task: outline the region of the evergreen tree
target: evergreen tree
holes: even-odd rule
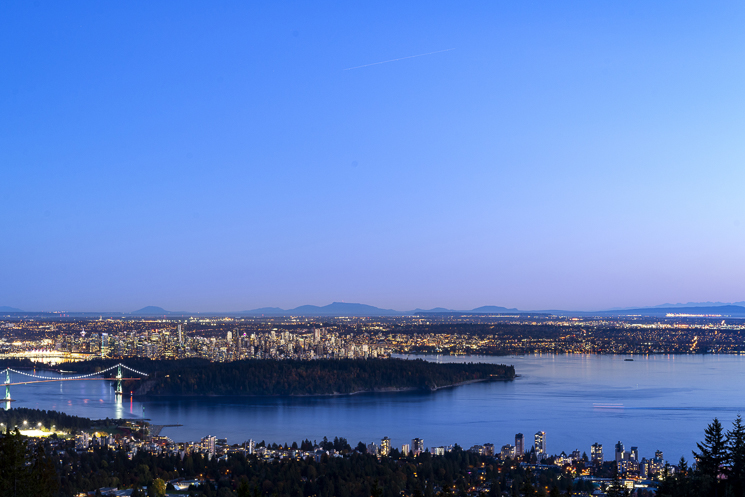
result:
[[[29,485],[30,481],[29,474],[26,467],[26,458],[27,444],[17,427],[13,434],[8,427],[7,433],[0,438],[0,497],[24,497],[31,495]]]
[[[713,422],[705,429],[705,440],[701,443],[696,443],[700,453],[693,452],[693,454],[697,461],[697,471],[701,479],[703,494],[717,497],[724,494],[720,491],[721,483],[719,477],[722,467],[726,463],[728,458],[727,449],[722,426],[718,419],[714,418]]]
[[[30,469],[30,473],[31,483],[34,489],[34,495],[37,497],[55,497],[59,489],[59,483],[54,464],[48,455],[45,447],[42,442],[38,442],[35,449]]]
[[[739,413],[733,423],[733,428],[726,433],[726,441],[728,453],[728,460],[729,466],[726,471],[727,479],[727,483],[731,495],[738,497],[745,495],[745,426]]]

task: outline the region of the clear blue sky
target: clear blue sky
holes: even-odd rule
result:
[[[492,2],[1,2],[0,19],[0,304],[31,310],[132,310],[151,304],[173,310],[222,311],[347,301],[398,309],[500,305],[525,309],[595,309],[676,302],[745,300],[745,4],[741,2],[630,1]],[[348,70],[353,67],[447,49],[454,50]]]

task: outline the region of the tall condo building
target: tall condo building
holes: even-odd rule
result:
[[[626,458],[625,449],[623,443],[619,440],[615,446],[615,459],[616,463],[620,463],[622,461]]]
[[[591,460],[594,465],[599,465],[603,463],[603,448],[602,444],[596,443],[591,446]]]
[[[424,442],[421,438],[416,438],[411,440],[411,449],[413,454],[417,456],[424,452]]]
[[[388,456],[390,454],[391,450],[391,443],[390,438],[386,436],[381,440],[380,453],[380,454],[384,456]]]
[[[515,457],[522,457],[525,453],[525,439],[523,433],[517,433],[515,436]]]
[[[546,435],[545,431],[539,431],[534,436],[536,456],[544,456],[547,454],[546,445]]]
[[[638,447],[631,447],[630,454],[630,460],[637,462],[639,461],[639,452]]]

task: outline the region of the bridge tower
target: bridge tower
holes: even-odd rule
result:
[[[122,389],[122,371],[121,364],[119,364],[117,368],[117,377],[116,375],[117,381],[116,394],[117,396],[121,396],[123,394]]]
[[[6,368],[5,373],[6,371],[5,386],[5,396],[4,401],[9,402],[12,400],[10,394],[10,385],[11,381],[10,376],[10,370]]]

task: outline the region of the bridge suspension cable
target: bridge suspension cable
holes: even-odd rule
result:
[[[123,364],[120,363],[104,370],[84,375],[68,377],[63,378],[67,380],[88,378],[106,373],[120,367],[139,375],[144,376],[148,376],[147,373],[140,372]],[[0,373],[7,371],[26,376],[38,379],[55,380],[60,380],[60,377],[52,377],[37,375],[25,372],[15,370],[11,368],[7,368],[4,370],[0,371]]]

